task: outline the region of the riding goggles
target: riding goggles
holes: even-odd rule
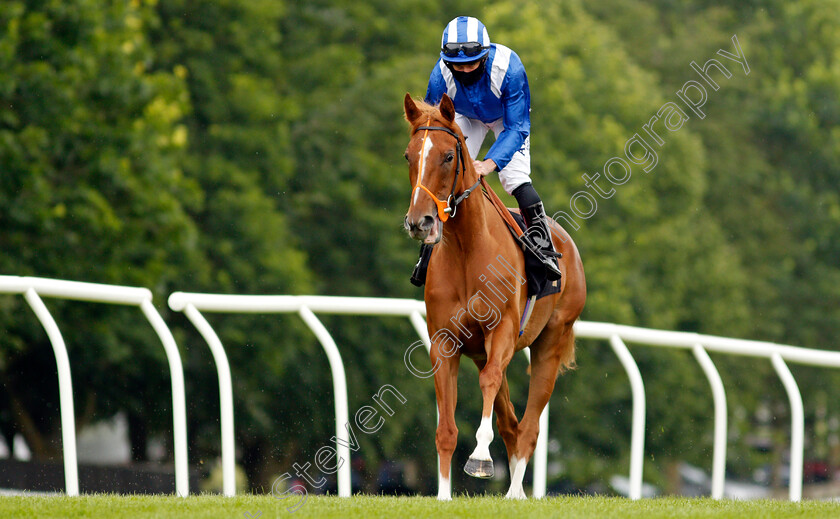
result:
[[[459,56],[459,52],[463,52],[464,57],[473,57],[478,55],[486,48],[477,42],[470,42],[460,43],[457,42],[453,43],[447,43],[441,49],[443,54],[447,57],[454,58]]]

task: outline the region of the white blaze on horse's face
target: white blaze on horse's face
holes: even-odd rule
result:
[[[414,133],[414,137],[406,152],[406,156],[409,160],[410,176],[412,180],[413,188],[408,211],[405,220],[404,225],[410,236],[427,244],[434,244],[440,241],[442,237],[442,220],[440,215],[445,202],[441,201],[435,193],[439,192],[439,186],[435,186],[439,179],[438,171],[442,162],[440,148],[436,144],[433,135],[427,128]]]
[[[430,136],[425,139],[423,148],[418,153],[419,163],[422,167],[418,174],[419,178],[418,183],[423,184],[425,171],[428,164],[428,157],[430,152],[434,145],[431,137]],[[421,191],[422,190],[416,190],[414,196],[413,203],[416,204]]]

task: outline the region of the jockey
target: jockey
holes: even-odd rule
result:
[[[491,43],[485,26],[476,18],[461,16],[452,20],[443,31],[440,58],[431,73],[425,100],[428,104],[437,105],[445,92],[452,99],[456,112],[455,120],[466,138],[466,143],[476,171],[482,176],[498,170],[502,186],[507,193],[515,197],[527,226],[526,244],[545,265],[549,281],[561,278],[556,259],[559,255],[554,250],[543,204],[530,179],[530,93],[525,69],[518,55],[503,45]],[[422,244],[418,262],[412,275],[411,282],[417,286],[425,284],[426,270],[433,245]],[[475,160],[488,130],[492,130],[496,139],[483,160]]]

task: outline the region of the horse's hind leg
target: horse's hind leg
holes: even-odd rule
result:
[[[573,358],[574,338],[572,324],[568,324],[546,329],[531,346],[531,374],[527,407],[520,423],[515,454],[511,457],[511,485],[506,497],[511,498],[522,499],[526,497],[523,486],[524,473],[528,462],[533,454],[539,432],[539,418],[552,393],[561,364],[569,364]]]
[[[493,464],[488,447],[493,439],[493,432],[491,418],[495,401],[503,380],[505,371],[513,352],[512,344],[505,344],[504,339],[513,334],[509,331],[512,324],[508,321],[502,321],[492,335],[486,337],[487,360],[484,367],[479,374],[479,384],[482,392],[483,402],[481,423],[476,433],[476,448],[470,456],[464,468],[465,472],[472,476],[482,478],[489,478],[494,475]]]
[[[502,384],[495,400],[494,405],[497,417],[497,427],[506,447],[511,478],[516,464],[512,462],[514,456],[517,443],[518,433],[518,421],[515,415],[514,407],[510,400],[508,384],[506,374],[502,380]]]
[[[431,360],[433,365],[437,365],[438,359],[441,363],[434,375],[435,389],[439,417],[436,435],[436,446],[439,458],[439,470],[441,477],[437,499],[442,500],[451,500],[451,484],[450,477],[452,457],[457,443],[458,430],[455,421],[455,410],[457,399],[457,380],[460,358],[459,354],[449,357],[438,355],[433,349]]]

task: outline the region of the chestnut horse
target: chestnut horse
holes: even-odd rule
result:
[[[452,101],[445,93],[438,108],[412,99],[407,93],[404,102],[405,116],[411,127],[411,138],[405,154],[413,190],[404,225],[413,239],[436,244],[430,259],[424,295],[427,311],[427,324],[432,343],[430,352],[439,417],[436,438],[441,482],[437,499],[451,500],[450,468],[458,432],[454,419],[457,396],[457,378],[461,354],[470,358],[479,369],[479,382],[483,398],[482,417],[476,436],[477,445],[464,468],[474,477],[491,477],[494,471],[489,447],[494,435],[490,416],[495,409],[498,429],[507,450],[511,479],[508,498],[525,498],[523,483],[525,468],[534,451],[539,431],[539,418],[552,393],[558,373],[574,363],[573,325],[583,308],[586,296],[584,272],[579,253],[570,236],[555,221],[549,221],[556,250],[560,252],[561,292],[538,299],[523,332],[519,328],[528,297],[524,280],[524,255],[496,208],[480,192],[468,197],[479,182],[462,133],[454,122],[455,110]],[[520,423],[515,415],[506,378],[506,369],[515,352],[531,346],[530,385],[526,410]],[[498,285],[488,282],[487,268],[491,268]],[[499,257],[509,268],[494,268]],[[499,289],[502,285],[510,291],[506,295]]]

